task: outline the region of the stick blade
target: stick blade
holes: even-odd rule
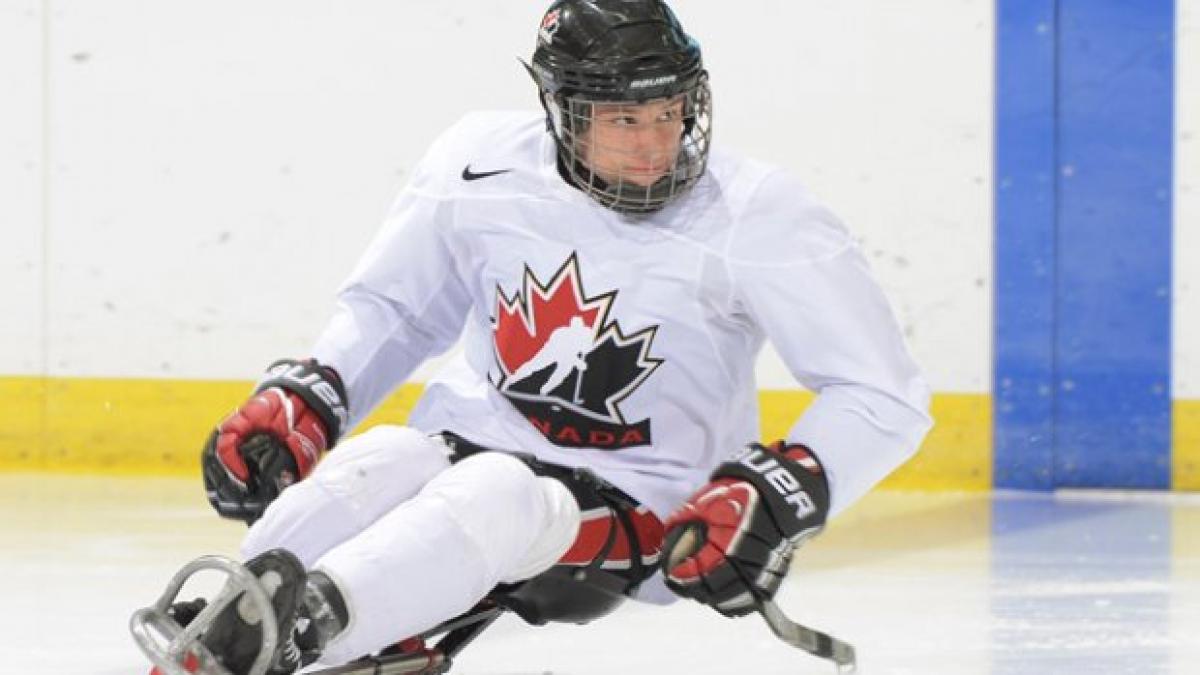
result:
[[[785,642],[815,656],[833,661],[837,666],[839,673],[857,673],[857,663],[855,650],[853,646],[823,632],[795,623],[785,615],[772,600],[759,601],[759,612],[775,635]]]

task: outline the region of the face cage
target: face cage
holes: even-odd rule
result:
[[[619,170],[614,178],[604,179],[582,156],[581,148],[594,140],[593,103],[639,107],[640,102],[596,102],[582,98],[560,97],[553,102],[552,115],[557,121],[554,128],[561,165],[572,183],[604,206],[621,213],[644,214],[655,212],[682,195],[699,180],[705,170],[711,142],[711,94],[707,81],[702,81],[683,95],[682,131],[673,164],[663,176],[648,186],[629,181]],[[625,149],[608,149],[619,154]]]

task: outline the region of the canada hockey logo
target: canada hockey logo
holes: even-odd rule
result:
[[[651,444],[650,419],[628,422],[619,407],[663,362],[648,355],[658,326],[647,327],[627,336],[609,315],[617,290],[591,297],[584,293],[577,256],[573,253],[546,284],[542,284],[526,265],[521,288],[510,297],[498,286],[495,314],[493,318],[496,370],[490,375],[491,383],[551,442],[559,446],[611,450]]]
[[[540,37],[543,42],[547,44],[552,43],[554,36],[559,28],[559,20],[561,13],[561,9],[556,9],[549,11],[544,17],[539,32]]]

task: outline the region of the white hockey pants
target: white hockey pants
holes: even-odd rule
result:
[[[551,567],[572,545],[580,524],[580,511],[569,491],[557,480],[536,476],[522,461],[500,452],[478,453],[451,466],[448,449],[440,440],[406,427],[380,426],[339,444],[307,479],[285,490],[251,529],[243,542],[242,553],[247,559],[273,548],[285,548],[296,554],[308,568],[324,571],[341,590],[351,615],[348,627],[328,645],[321,661],[330,664],[343,663],[424,631],[471,608],[499,582],[514,582],[531,577]]]

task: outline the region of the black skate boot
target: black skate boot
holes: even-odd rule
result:
[[[307,575],[300,561],[291,553],[283,549],[275,549],[257,556],[244,565],[258,580],[270,599],[276,619],[278,631],[276,647],[266,675],[288,675],[301,668],[301,655],[294,642],[294,631],[305,593]],[[259,654],[263,641],[261,613],[251,598],[244,593],[239,598],[228,605],[213,619],[212,624],[201,636],[201,641],[232,675],[247,675]]]

